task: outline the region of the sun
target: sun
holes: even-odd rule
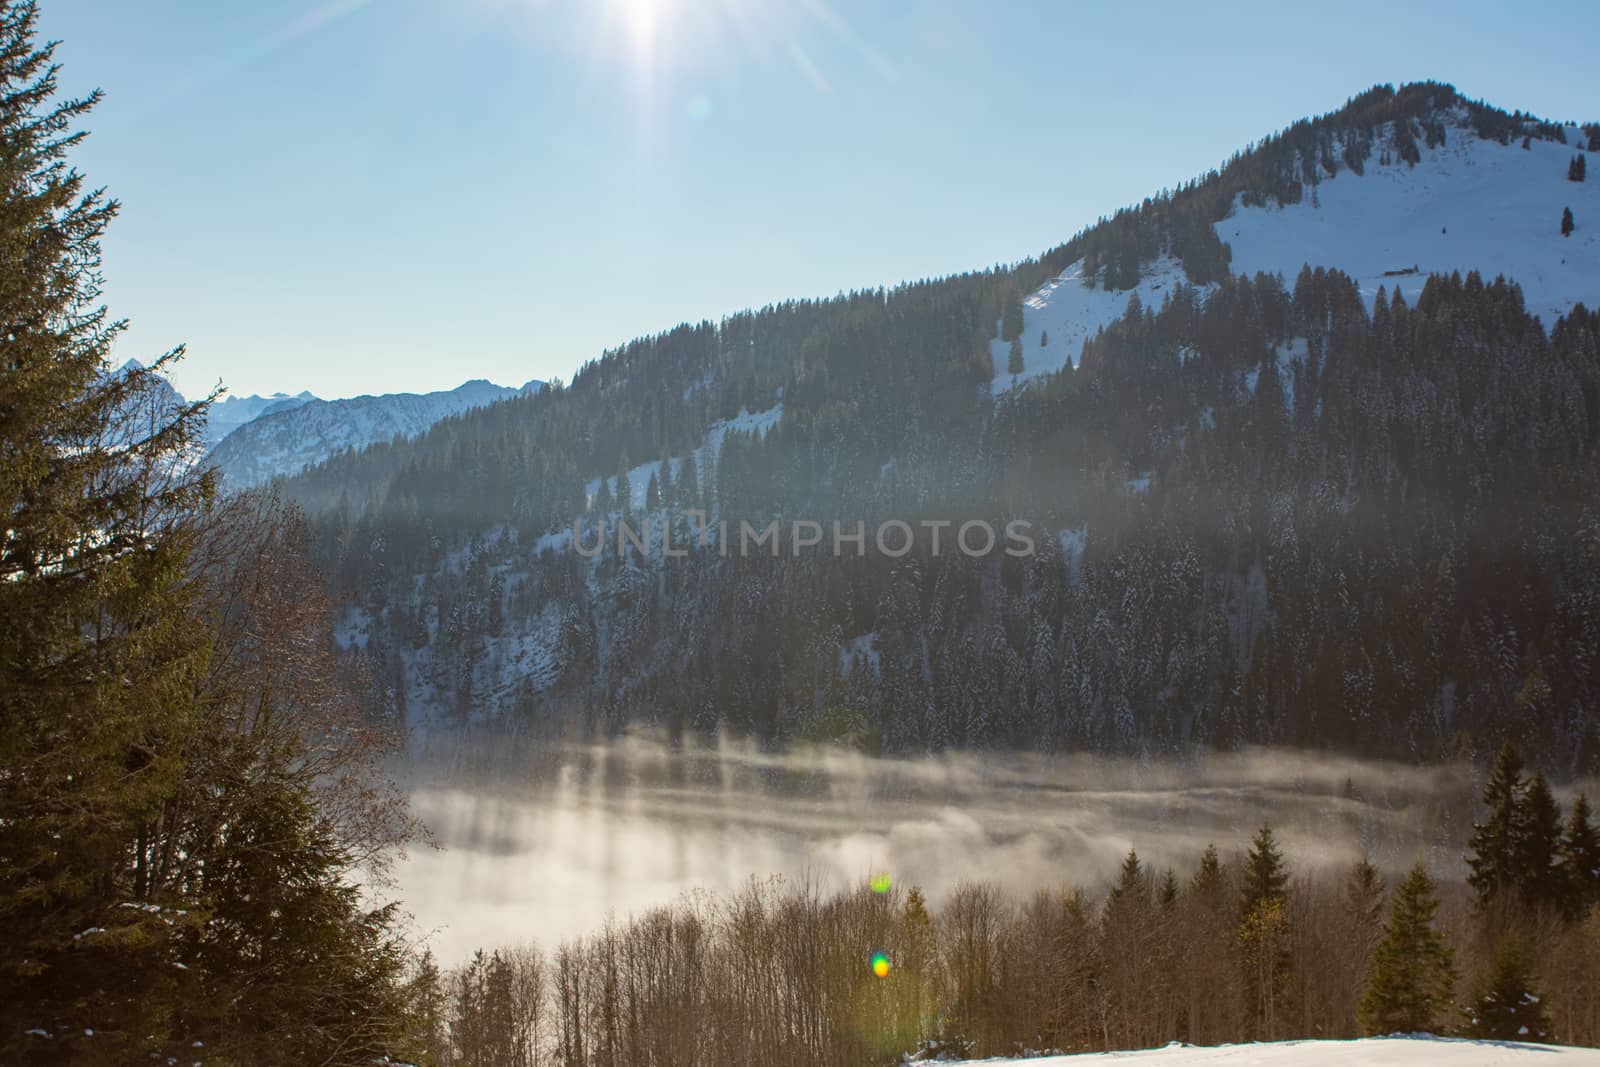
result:
[[[653,51],[666,16],[669,0],[616,0],[617,20],[629,38],[636,52],[646,54]]]

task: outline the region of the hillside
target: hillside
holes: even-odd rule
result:
[[[1600,219],[1600,183],[1568,181],[1566,172],[1574,147],[1587,146],[1587,133],[1579,127],[1559,127],[1559,137],[1509,146],[1478,134],[1464,105],[1448,108],[1441,116],[1442,144],[1418,146],[1416,161],[1395,158],[1323,176],[1310,194],[1293,203],[1248,203],[1241,193],[1212,229],[1229,250],[1229,270],[1247,276],[1267,272],[1291,281],[1304,264],[1336,269],[1352,277],[1370,308],[1380,287],[1414,302],[1430,275],[1477,271],[1488,279],[1500,274],[1519,282],[1527,308],[1548,328],[1580,302],[1595,305],[1600,287],[1600,224],[1562,236],[1558,225],[1563,207],[1571,207],[1576,216]],[[1024,380],[1059,371],[1094,333],[1122,316],[1129,292],[1083,286],[1085,260],[1079,259],[1027,297],[1023,304]],[[1136,292],[1144,304],[1155,308],[1184,276],[1182,263],[1169,255],[1141,265]],[[991,341],[996,393],[1011,386],[1005,341]],[[1049,343],[1034,347],[1042,335]]]
[[[1600,318],[1579,302],[1600,278],[1596,185],[1567,178],[1573,157],[1592,154],[1600,127],[1562,126],[1469,101],[1444,85],[1380,88],[1264,141],[1215,172],[1109,218],[1039,258],[1015,267],[766,308],[632,342],[585,366],[570,385],[442,422],[420,438],[338,456],[288,483],[285,491],[319,517],[317,555],[347,607],[341,639],[365,652],[392,699],[424,734],[472,725],[535,731],[578,720],[606,731],[638,719],[675,729],[731,730],[774,741],[833,739],[884,751],[993,746],[1171,752],[1252,743],[1334,746],[1427,760],[1486,749],[1508,734],[1572,774],[1598,766],[1599,520]],[[934,551],[925,535],[910,556],[781,550],[737,558],[740,521],[864,524],[1026,520],[1038,549],[1025,560]],[[571,521],[640,523],[649,512],[651,556],[575,553]],[[730,535],[672,560],[658,549],[694,540],[684,508],[729,522]]]

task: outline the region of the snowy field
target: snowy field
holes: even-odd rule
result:
[[[1326,1064],[1359,1067],[1526,1067],[1600,1064],[1600,1050],[1543,1045],[1436,1038],[1425,1036],[1374,1038],[1352,1041],[1307,1041],[1199,1047],[1173,1045],[1157,1049],[1016,1060],[968,1061],[997,1067],[1007,1064],[1029,1067],[1210,1067],[1319,1067]]]

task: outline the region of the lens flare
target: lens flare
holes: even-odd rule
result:
[[[890,962],[886,954],[880,951],[873,954],[871,958],[871,969],[873,974],[880,979],[887,977],[890,972]]]
[[[881,895],[888,893],[891,887],[891,882],[890,875],[886,872],[879,872],[872,877],[870,881],[870,887],[873,892]]]

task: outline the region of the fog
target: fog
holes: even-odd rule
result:
[[[1147,861],[1186,876],[1208,841],[1229,854],[1244,847],[1263,819],[1270,821],[1296,874],[1313,875],[1366,854],[1388,869],[1425,857],[1438,875],[1456,877],[1474,809],[1478,770],[1465,764],[1429,768],[1269,750],[1200,756],[1179,762],[1008,754],[953,754],[910,760],[879,759],[840,749],[808,748],[777,755],[733,742],[669,745],[643,735],[607,745],[548,747],[516,773],[426,769],[412,771],[411,802],[439,846],[414,848],[397,866],[395,893],[441,962],[456,963],[477,949],[535,940],[548,946],[696,890],[726,891],[758,876],[808,877],[827,887],[859,883],[884,870],[901,886],[920,885],[935,903],[962,879],[992,879],[1019,897],[1041,887],[1075,884],[1099,893],[1131,846]]]

